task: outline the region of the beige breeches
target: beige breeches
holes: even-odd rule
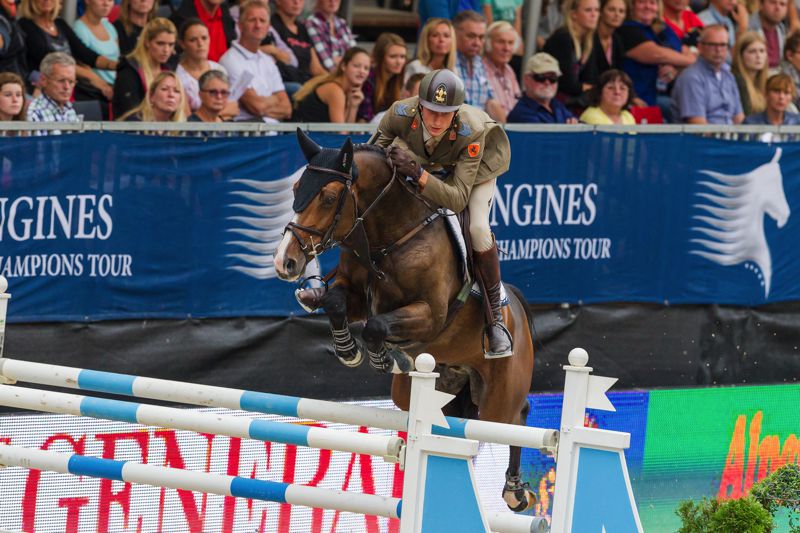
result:
[[[493,238],[489,223],[490,210],[492,205],[495,187],[496,179],[492,179],[473,187],[468,202],[470,213],[470,225],[469,229],[472,242],[472,246],[474,250],[480,252],[489,250],[494,244]]]

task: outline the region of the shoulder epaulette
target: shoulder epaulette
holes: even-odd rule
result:
[[[457,133],[460,136],[467,136],[471,135],[472,131],[470,127],[467,123],[462,121],[460,124],[460,127]]]
[[[414,116],[416,113],[416,108],[411,107],[407,104],[397,104],[395,107],[395,114],[399,116],[403,116],[408,117]]]

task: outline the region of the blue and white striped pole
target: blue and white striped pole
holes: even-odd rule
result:
[[[131,462],[95,458],[74,454],[31,449],[0,444],[0,466],[17,467],[115,480],[158,487],[163,487],[258,500],[392,518],[401,518],[402,501],[398,498],[388,497],[277,482],[148,465]],[[530,533],[537,530],[538,521],[532,517],[503,513],[493,512],[486,515],[491,530],[498,533]]]
[[[408,416],[406,412],[290,396],[166,380],[9,359],[0,359],[0,379],[99,392],[194,405],[241,410],[399,431],[407,431]],[[433,432],[438,435],[463,438],[485,442],[538,449],[545,448],[555,449],[558,439],[557,431],[550,429],[511,425],[475,420],[447,417],[450,428],[434,427]]]
[[[382,457],[389,462],[398,462],[403,441],[400,437],[347,432],[289,423],[255,419],[243,416],[231,416],[92,397],[5,385],[0,385],[0,405],[38,411],[106,419],[152,426],[282,443]]]

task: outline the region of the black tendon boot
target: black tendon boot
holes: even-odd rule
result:
[[[500,358],[512,355],[513,348],[511,336],[503,321],[501,302],[501,284],[499,258],[496,242],[495,241],[490,249],[482,252],[474,251],[475,266],[483,282],[485,295],[491,310],[491,321],[487,315],[486,334],[489,340],[489,348],[485,353],[485,358]]]

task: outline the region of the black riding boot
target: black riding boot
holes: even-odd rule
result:
[[[485,291],[491,311],[491,318],[485,330],[489,340],[489,348],[485,353],[485,358],[500,358],[512,355],[513,347],[511,335],[505,326],[503,320],[501,301],[501,281],[499,260],[496,241],[490,249],[482,252],[474,251],[475,265],[485,287]]]

